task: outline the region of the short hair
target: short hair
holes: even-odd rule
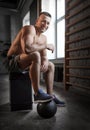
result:
[[[50,13],[43,11],[45,12],[40,12],[39,16],[43,14],[51,18],[52,17]]]

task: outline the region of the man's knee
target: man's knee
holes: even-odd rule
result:
[[[33,55],[32,58],[33,56],[33,61],[36,62],[41,63],[41,60],[40,53],[36,51],[34,53],[33,51]]]
[[[49,69],[50,69],[54,70],[55,68],[54,64],[51,62],[49,62]]]

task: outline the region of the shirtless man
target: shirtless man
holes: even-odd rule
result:
[[[51,51],[53,54],[54,48],[53,44],[47,44],[47,40],[46,36],[41,33],[43,33],[47,30],[50,24],[51,19],[51,15],[47,12],[41,12],[37,20],[36,21],[35,25],[28,25],[23,27],[17,35],[15,39],[12,43],[10,48],[7,54],[7,56],[8,58],[12,56],[14,56],[14,61],[16,65],[17,65],[19,69],[24,70],[28,68],[29,70],[29,74],[32,84],[34,92],[34,101],[37,102],[45,102],[50,100],[54,100],[56,104],[60,106],[64,106],[65,104],[65,103],[61,101],[54,95],[53,94],[53,90],[54,72],[54,64],[48,60],[46,51],[47,49]],[[45,81],[47,89],[47,93],[43,92],[42,88],[41,90],[40,87],[40,72],[43,72],[45,75]]]

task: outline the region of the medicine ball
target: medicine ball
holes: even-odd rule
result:
[[[47,102],[42,103],[38,103],[37,106],[37,111],[40,116],[44,118],[49,118],[53,117],[56,113],[57,109],[56,103],[52,100]]]

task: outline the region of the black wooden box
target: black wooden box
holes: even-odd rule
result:
[[[14,73],[10,73],[9,77],[10,81],[10,101],[11,111],[24,110],[32,109],[32,89],[31,82],[29,77],[29,73],[27,72],[22,73],[18,72],[12,72]]]

